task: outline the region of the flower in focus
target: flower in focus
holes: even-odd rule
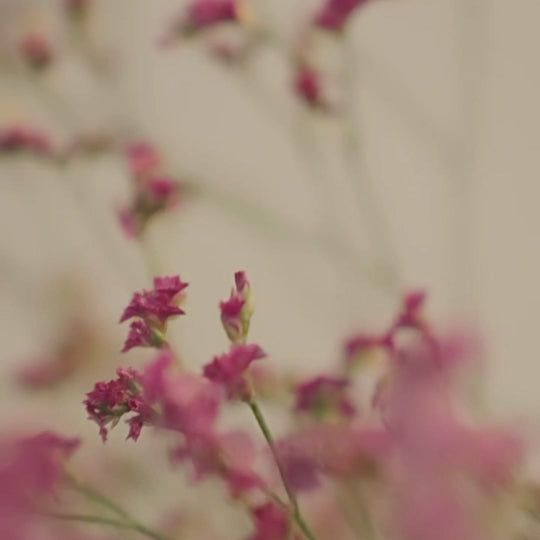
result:
[[[214,358],[212,362],[208,364],[204,367],[204,376],[214,382],[224,386],[230,399],[241,399],[248,400],[251,396],[251,391],[248,382],[244,376],[253,361],[263,358],[267,355],[264,352],[258,345],[252,344],[236,344],[231,346],[229,352]]]
[[[137,413],[128,420],[129,428],[128,437],[136,441],[140,434],[143,425],[153,419],[154,413],[143,398],[140,373],[133,369],[119,369],[117,371],[117,378],[109,381],[96,383],[92,391],[88,393],[84,404],[90,419],[98,424],[101,438],[105,442],[107,438],[109,423],[111,428],[115,427],[124,414],[132,412]]]
[[[342,31],[346,23],[356,9],[367,3],[368,0],[325,0],[323,5],[315,17],[314,24],[318,27],[331,32],[338,32]]]
[[[35,436],[23,438],[14,438],[4,435],[0,439],[0,530],[2,537],[11,540],[26,540],[36,533],[36,522],[39,517],[36,511],[36,505],[40,500],[53,494],[60,483],[63,475],[63,466],[66,459],[76,450],[80,443],[79,439],[65,438],[51,432],[44,432]]]
[[[186,313],[179,306],[184,297],[182,292],[189,284],[181,281],[178,275],[168,277],[154,277],[154,288],[150,291],[135,292],[131,301],[124,311],[120,319],[120,323],[133,318],[137,319],[131,324],[129,334],[124,346],[123,353],[136,346],[161,348],[167,344],[165,336],[168,320],[172,317]]]
[[[296,411],[308,412],[317,418],[321,418],[332,413],[337,413],[339,416],[350,417],[354,415],[356,411],[355,407],[346,394],[347,387],[349,386],[349,380],[345,378],[340,378],[328,376],[316,376],[300,384],[296,388]]]
[[[53,56],[53,51],[50,42],[42,35],[37,33],[33,33],[25,36],[20,43],[20,52],[26,62],[34,69],[39,70],[48,66],[52,62]]]
[[[253,304],[250,284],[245,273],[241,271],[235,272],[235,286],[232,290],[228,300],[220,302],[219,306],[220,308],[222,325],[228,337],[232,343],[240,343],[245,342],[249,331],[250,323],[253,312]]]

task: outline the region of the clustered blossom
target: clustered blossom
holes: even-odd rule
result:
[[[340,416],[349,417],[353,416],[356,412],[356,408],[347,395],[347,390],[350,385],[350,381],[346,378],[320,375],[312,378],[297,385],[296,390],[296,410],[302,412],[308,412],[316,417],[321,418],[331,413],[336,413]]]
[[[370,0],[325,0],[323,5],[314,18],[314,23],[316,26],[328,31],[335,32],[341,32],[348,20],[354,12],[357,9],[368,2]]]
[[[23,58],[31,67],[38,70],[47,67],[52,62],[53,56],[53,51],[50,43],[43,35],[36,33],[32,33],[23,38],[20,44],[20,51]]]
[[[11,437],[3,434],[0,440],[0,530],[2,537],[11,540],[27,540],[32,537],[36,538],[41,518],[36,511],[36,505],[54,494],[62,480],[64,463],[77,448],[81,442],[77,439],[63,437],[51,432],[44,432],[30,437]]]
[[[156,149],[147,143],[138,143],[127,149],[127,158],[133,182],[134,189],[133,198],[129,204],[119,209],[118,216],[123,229],[127,236],[133,238],[141,235],[150,221],[157,215],[166,210],[176,207],[179,201],[181,188],[180,183],[161,171],[162,159]]]
[[[246,340],[249,330],[251,318],[254,310],[250,284],[244,271],[239,271],[235,273],[235,286],[231,291],[229,299],[219,303],[222,325],[228,337],[232,343],[241,343]]]
[[[141,374],[133,369],[126,369],[118,368],[117,373],[117,378],[109,381],[96,383],[92,391],[88,393],[84,402],[89,418],[97,423],[102,440],[106,441],[108,434],[108,426],[115,427],[121,418],[128,413],[136,413],[128,420],[129,428],[128,438],[137,440],[144,424],[150,421],[153,416],[153,412],[142,397]]]
[[[179,306],[183,298],[183,292],[189,283],[182,282],[179,276],[171,276],[154,278],[154,288],[149,291],[136,292],[133,296],[131,301],[124,311],[120,319],[120,323],[132,319],[136,319],[131,323],[129,334],[122,351],[125,352],[135,347],[154,347],[159,348],[167,345],[165,337],[168,319],[185,313]]]
[[[232,399],[240,399],[249,400],[251,396],[251,389],[245,375],[252,362],[265,357],[265,353],[258,345],[252,344],[233,344],[229,352],[214,358],[212,362],[208,364],[204,367],[204,374],[208,379],[225,387],[228,397]]]

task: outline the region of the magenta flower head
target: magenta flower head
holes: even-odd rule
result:
[[[50,43],[43,35],[36,33],[32,33],[23,38],[20,44],[20,51],[23,58],[33,69],[40,70],[48,66],[52,62],[53,56],[53,51]]]
[[[249,536],[247,540],[282,540],[288,538],[297,539],[296,535],[290,535],[290,529],[292,525],[291,520],[286,510],[273,501],[270,501],[253,508],[251,512],[255,527],[255,531]]]
[[[392,340],[390,334],[381,336],[360,332],[350,337],[344,342],[343,349],[343,354],[346,365],[349,368],[364,363],[372,356],[375,351],[388,349],[392,347]]]
[[[143,397],[140,373],[133,369],[119,369],[117,371],[117,378],[109,381],[96,383],[92,391],[88,393],[84,403],[89,418],[98,424],[101,438],[105,443],[108,433],[108,425],[113,429],[124,415],[130,413],[136,414],[127,420],[129,427],[128,437],[136,441],[144,424],[149,422],[154,418],[154,413]]]
[[[314,24],[318,27],[331,32],[341,32],[354,11],[369,1],[367,0],[325,0],[323,5],[315,17]]]
[[[224,386],[230,399],[237,399],[250,400],[252,392],[245,375],[252,362],[267,356],[264,352],[258,345],[252,344],[237,344],[232,345],[229,352],[220,356],[215,357],[211,363],[207,364],[204,368],[204,376],[214,382]]]
[[[189,283],[182,282],[179,276],[172,276],[168,277],[154,277],[154,288],[150,291],[135,292],[131,301],[124,311],[120,319],[120,323],[133,318],[137,319],[131,325],[129,334],[124,346],[123,352],[137,346],[162,348],[166,345],[165,335],[169,318],[186,313],[178,306],[184,298],[183,292]]]
[[[355,414],[356,408],[346,394],[349,383],[349,379],[327,376],[317,376],[306,381],[300,384],[296,387],[296,411],[307,412],[319,419],[332,414],[341,417],[350,417]]]
[[[252,315],[254,310],[250,284],[244,271],[239,271],[235,273],[235,287],[232,289],[229,300],[220,302],[219,306],[220,308],[222,325],[228,337],[232,343],[240,343],[245,342],[248,334]]]

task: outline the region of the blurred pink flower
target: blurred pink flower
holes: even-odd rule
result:
[[[349,386],[349,379],[320,375],[299,384],[296,388],[296,411],[308,412],[319,418],[324,416],[328,413],[337,413],[341,416],[350,417],[354,415],[356,411],[355,407],[346,394],[347,387]]]
[[[316,69],[303,64],[299,64],[296,70],[294,81],[294,88],[298,97],[309,106],[321,110],[328,110],[329,106],[324,95],[321,79],[321,74]]]
[[[314,21],[315,25],[326,30],[336,32],[340,32],[355,10],[365,4],[369,0],[324,0],[324,4],[316,15]]]
[[[312,490],[319,485],[321,474],[326,475],[349,476],[355,474],[371,474],[379,468],[392,450],[390,438],[384,429],[379,427],[357,427],[340,424],[321,424],[312,427],[297,431],[280,440],[277,445],[279,455],[291,487],[298,491]]]
[[[41,132],[37,130],[20,125],[16,125],[0,130],[0,152],[8,152],[25,151],[42,156],[53,156],[53,149],[48,137]]]
[[[52,62],[53,56],[53,51],[49,40],[43,35],[37,33],[33,33],[25,36],[20,43],[20,52],[26,62],[34,69],[42,69],[48,66]]]
[[[14,438],[4,435],[0,440],[0,531],[2,538],[13,540],[28,540],[35,532],[36,521],[41,517],[35,512],[38,501],[54,494],[62,479],[64,462],[77,448],[81,442],[77,439],[63,437],[51,432],[44,432],[34,436],[23,438]]]
[[[157,149],[149,143],[143,142],[139,142],[131,145],[127,148],[126,153],[129,167],[132,175],[136,177],[143,177],[155,173],[159,168],[162,162],[162,159]]]
[[[256,530],[249,536],[247,540],[283,540],[290,537],[294,539],[298,536],[289,536],[291,524],[291,520],[286,509],[279,506],[276,502],[269,501],[252,509],[252,516]]]
[[[214,358],[212,362],[208,364],[204,367],[204,373],[205,377],[214,382],[222,385],[226,388],[229,399],[248,399],[250,395],[250,390],[244,375],[252,362],[265,357],[266,355],[262,349],[257,345],[253,344],[236,344],[231,346],[229,352]]]

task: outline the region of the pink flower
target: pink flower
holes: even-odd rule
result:
[[[245,342],[249,331],[250,323],[253,312],[253,306],[251,294],[251,286],[244,271],[239,271],[235,273],[235,287],[231,291],[230,297],[227,301],[223,301],[219,304],[221,315],[221,319],[223,327],[228,337],[232,343],[240,343]]]
[[[302,64],[297,67],[294,82],[294,88],[299,98],[311,107],[321,110],[328,108],[328,104],[324,96],[321,83],[321,77],[319,72],[315,69]]]
[[[166,210],[174,208],[178,203],[180,195],[180,184],[169,177],[152,175],[141,177],[136,180],[134,196],[132,202],[118,211],[118,216],[121,224],[128,237],[132,238],[140,235],[145,229],[150,221],[157,215]]]
[[[33,68],[38,69],[44,68],[50,64],[53,58],[53,52],[49,41],[43,36],[39,34],[29,34],[23,38],[20,44],[20,50],[23,57]]]
[[[154,277],[154,288],[150,291],[135,292],[131,301],[124,311],[120,319],[120,323],[133,318],[138,318],[135,322],[131,324],[130,331],[122,352],[124,352],[136,346],[151,346],[160,348],[166,344],[165,333],[168,320],[172,317],[186,313],[177,305],[183,298],[182,292],[189,284],[181,281],[178,275],[169,277]]]
[[[310,413],[319,418],[329,413],[336,412],[340,415],[347,417],[353,416],[356,410],[353,404],[346,395],[346,390],[349,384],[349,379],[326,376],[321,375],[310,379],[298,385],[296,389],[296,410]]]
[[[117,371],[117,378],[108,382],[100,382],[96,383],[93,390],[87,394],[87,398],[84,402],[89,418],[98,424],[101,438],[105,443],[108,433],[108,424],[114,427],[125,414],[132,412],[137,414],[126,421],[130,426],[128,437],[136,441],[139,437],[142,426],[153,419],[154,413],[142,396],[141,381],[141,376],[136,370],[130,369],[125,370],[120,368]]]
[[[209,432],[205,432],[186,437],[184,441],[174,452],[173,458],[180,461],[190,460],[194,471],[194,480],[198,481],[210,475],[218,476],[224,481],[232,497],[236,498],[252,490],[261,488],[265,485],[260,478],[252,469],[255,454],[255,450],[252,441],[246,433],[239,431],[235,431],[220,435]]]
[[[235,0],[195,0],[187,7],[186,20],[186,30],[199,30],[222,22],[233,21],[237,19],[237,9]]]
[[[373,472],[382,465],[392,449],[390,439],[385,431],[378,427],[354,427],[338,424],[321,424],[294,433],[280,440],[277,445],[278,452],[289,482],[293,489],[300,491],[312,490],[319,485],[321,474],[339,476]]]
[[[403,307],[394,324],[394,328],[415,328],[419,330],[424,330],[424,322],[422,318],[422,312],[426,299],[426,294],[424,291],[416,290],[406,294],[403,301]]]
[[[211,363],[207,364],[204,368],[204,373],[205,377],[214,382],[224,386],[230,399],[249,399],[250,395],[250,390],[244,375],[253,361],[260,359],[266,356],[262,349],[257,345],[253,344],[237,344],[231,346],[230,351],[220,356],[215,357]]]
[[[450,540],[456,538],[471,540],[488,536],[475,511],[474,501],[470,497],[471,489],[490,487],[484,493],[486,497],[498,487],[506,485],[521,460],[522,444],[517,435],[502,431],[479,429],[465,424],[462,417],[455,409],[455,386],[457,369],[470,359],[471,349],[468,342],[456,338],[435,340],[433,335],[420,334],[412,345],[396,350],[385,392],[384,422],[392,442],[394,459],[389,464],[387,477],[389,483],[391,524],[393,531],[405,540]]]
[[[151,329],[143,319],[137,319],[131,323],[129,333],[121,352],[126,352],[135,347],[151,347],[160,348],[166,344],[166,342],[162,334],[155,330]]]
[[[136,177],[142,177],[150,175],[157,171],[161,164],[162,160],[160,155],[156,148],[150,144],[145,142],[141,142],[130,145],[126,152],[129,167],[132,175]]]
[[[325,0],[325,2],[320,10],[316,15],[314,21],[315,25],[326,30],[334,32],[338,32],[342,31],[344,26],[349,18],[355,10],[365,4],[369,0]]]
[[[158,411],[157,424],[164,428],[180,432],[188,436],[212,431],[214,425],[218,415],[223,396],[222,390],[217,386],[201,376],[184,373],[179,374],[172,372],[173,360],[172,352],[168,349],[164,349],[151,364],[147,366],[142,375],[142,383],[145,401]]]
[[[286,510],[273,501],[269,501],[252,509],[252,517],[254,521],[255,531],[249,536],[248,540],[283,540],[290,537],[289,534],[290,527],[292,526],[290,518]],[[296,539],[296,536],[291,537]]]
[[[0,152],[6,152],[27,151],[39,155],[48,155],[52,156],[53,152],[49,139],[39,131],[22,126],[17,125],[1,130],[0,131]]]
[[[15,438],[4,435],[0,438],[0,530],[3,538],[14,540],[25,540],[34,537],[39,516],[35,511],[37,503],[42,499],[54,494],[62,479],[64,462],[76,450],[80,443],[79,439],[65,438],[51,432],[44,432],[35,436],[23,438]]]

